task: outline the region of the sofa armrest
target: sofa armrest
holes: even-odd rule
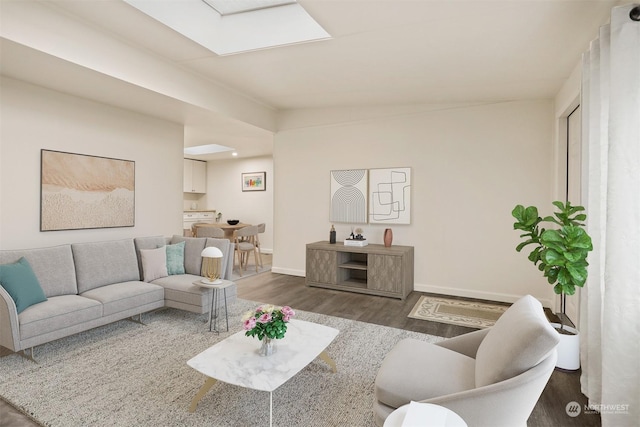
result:
[[[480,330],[461,335],[435,343],[437,345],[454,351],[475,359],[478,348],[490,329],[491,328]]]
[[[0,286],[0,345],[9,349],[15,352],[21,350],[19,343],[19,326],[17,310],[14,301],[4,288]]]

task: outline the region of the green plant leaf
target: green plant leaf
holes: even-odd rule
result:
[[[565,260],[563,256],[558,252],[554,250],[548,249],[550,250],[546,250],[542,256],[542,258],[546,264],[553,266],[564,266]]]
[[[546,230],[542,233],[541,238],[542,243],[543,241],[543,245],[546,242],[562,242],[564,239],[562,235],[558,230],[550,229],[551,230]]]
[[[573,283],[578,286],[583,286],[586,281],[588,274],[586,267],[572,265],[568,265],[567,270],[572,278]]]

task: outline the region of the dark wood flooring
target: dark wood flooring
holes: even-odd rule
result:
[[[340,317],[444,337],[451,337],[475,330],[474,329],[409,318],[407,316],[422,293],[413,292],[403,301],[389,298],[315,288],[305,286],[305,278],[278,274],[267,272],[237,281],[239,298],[278,305],[289,305],[296,309]],[[600,415],[582,413],[576,417],[569,417],[566,412],[566,406],[571,402],[577,402],[583,409],[588,400],[580,391],[580,372],[565,372],[556,369],[528,421],[528,427],[601,427]],[[0,427],[29,427],[38,425],[0,399]],[[0,357],[8,351],[0,348]]]
[[[409,318],[407,316],[421,295],[429,295],[413,291],[404,301],[389,298],[316,288],[305,286],[305,278],[277,274],[269,272],[237,281],[239,298],[278,305],[288,305],[296,309],[313,312],[445,337],[452,337],[475,330],[475,329]],[[528,421],[528,427],[601,427],[601,422],[599,414],[586,414],[582,411],[577,417],[568,417],[566,410],[567,404],[577,402],[582,409],[587,403],[587,398],[580,392],[580,371],[567,372],[556,369],[532,413]]]

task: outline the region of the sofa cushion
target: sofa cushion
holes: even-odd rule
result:
[[[415,339],[405,339],[397,343],[392,350],[387,354],[378,372],[375,383],[375,394],[378,401],[393,408],[397,408],[412,401],[418,401],[471,389],[475,387],[475,363],[474,359],[448,349]]]
[[[475,381],[477,387],[495,383],[514,377],[532,368],[545,358],[557,345],[560,337],[547,320],[540,302],[528,294],[516,302],[503,313],[484,338],[478,349],[476,356]]]
[[[142,265],[143,279],[144,282],[150,282],[159,278],[168,276],[166,256],[166,248],[163,246],[155,249],[142,249],[139,251]]]
[[[207,239],[205,238],[196,238],[186,237],[175,235],[171,239],[171,244],[177,244],[175,243],[185,242],[184,261],[185,273],[195,275],[200,275],[202,262],[201,253],[205,246]]]
[[[99,302],[76,295],[65,295],[48,298],[48,300],[40,304],[27,308],[24,312],[19,315],[20,329],[20,339],[25,340],[34,337],[76,326],[101,317],[103,312],[103,307]]]
[[[135,250],[132,238],[121,240],[87,243],[77,243],[71,245],[75,262],[77,280],[78,284],[78,292],[81,294],[87,291],[101,286],[129,281],[136,281],[140,279],[140,274]]]
[[[26,258],[33,270],[46,296],[49,297],[61,295],[74,295],[78,292],[77,287],[75,269],[73,257],[71,249],[71,245],[63,245],[54,247],[20,250],[6,250],[0,251],[0,264],[12,263],[17,261],[22,257]]]
[[[84,292],[81,296],[95,300],[103,304],[103,316],[107,316],[131,309],[160,301],[164,301],[164,291],[162,287],[149,283],[137,281],[132,281],[103,286]]]
[[[202,280],[201,276],[186,274],[165,277],[156,280],[152,283],[162,286],[164,290],[165,305],[167,306],[198,313],[209,312],[212,303],[211,298],[213,293],[212,289],[195,285],[194,282]],[[224,305],[224,301],[221,295],[226,295],[226,299],[230,303],[236,300],[237,294],[237,286],[234,284],[223,290],[218,302],[220,307]]]
[[[9,294],[14,301],[18,315],[30,306],[47,300],[39,282],[28,261],[23,257],[14,263],[0,265],[0,284]]]
[[[194,282],[202,279],[201,276],[186,274],[184,275],[178,275],[157,279],[153,283],[163,287],[165,291],[165,300],[171,300],[191,305],[202,306],[207,306],[210,302],[209,295],[213,291],[207,288],[198,286],[193,284]]]
[[[168,275],[185,274],[184,259],[185,242],[178,242],[180,243],[166,245],[166,262]]]

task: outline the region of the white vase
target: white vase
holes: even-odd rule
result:
[[[560,339],[557,349],[558,357],[555,367],[566,370],[578,370],[580,367],[580,345],[579,332],[574,328],[565,325],[564,329],[572,334],[563,334],[558,332]],[[556,330],[560,330],[561,324],[557,323],[550,323]]]

